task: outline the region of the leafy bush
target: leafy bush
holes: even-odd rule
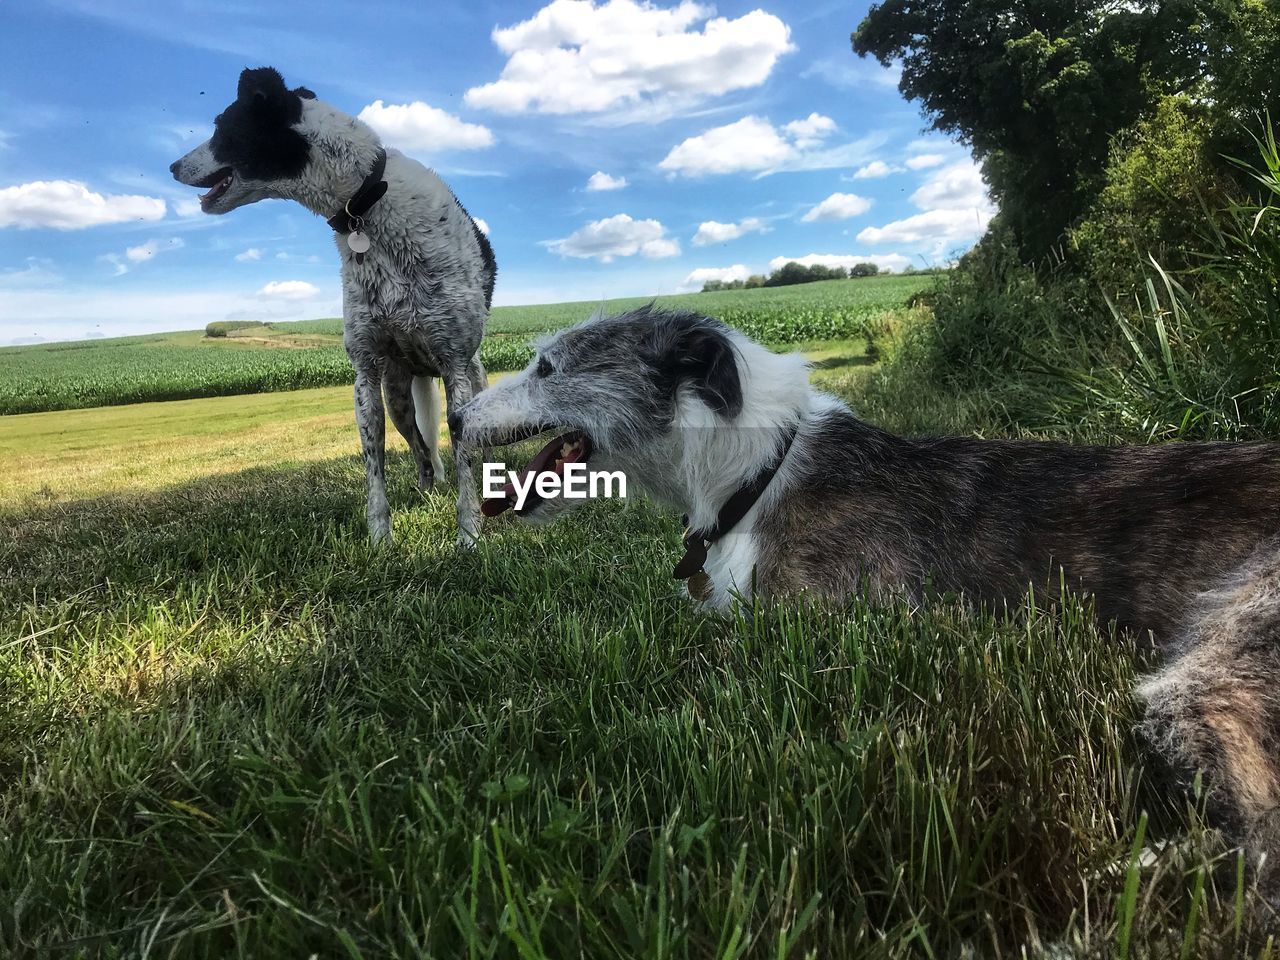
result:
[[[1110,293],[1142,286],[1152,257],[1171,270],[1180,271],[1192,265],[1187,257],[1202,242],[1206,209],[1224,206],[1226,186],[1209,146],[1212,129],[1205,109],[1184,95],[1164,100],[1156,113],[1117,141],[1106,174],[1106,184],[1084,220],[1070,231],[1069,242],[1089,276]]]
[[[1124,364],[1096,367],[1087,376],[1075,370],[1080,402],[1072,416],[1092,416],[1112,424],[1119,433],[1166,438],[1230,438],[1274,436],[1280,425],[1276,401],[1280,386],[1280,151],[1270,125],[1258,144],[1263,166],[1247,169],[1253,181],[1262,188],[1262,197],[1228,206],[1209,220],[1210,248],[1200,255],[1200,266],[1186,275],[1190,286],[1182,284],[1155,260],[1141,295],[1129,304],[1109,305],[1125,351]]]
[[[1274,437],[1280,430],[1280,154],[1270,125],[1258,143],[1263,165],[1246,171],[1255,188],[1252,198],[1241,197],[1191,226],[1205,239],[1203,248],[1185,256],[1194,266],[1175,273],[1151,258],[1138,286],[1123,297],[1109,297],[1067,264],[1037,270],[1021,263],[1012,244],[999,232],[989,235],[935,291],[935,321],[910,330],[884,374],[872,380],[870,407],[887,412],[914,411],[909,427],[1049,432],[1077,440],[1225,439]]]

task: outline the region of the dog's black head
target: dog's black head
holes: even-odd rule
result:
[[[310,160],[310,145],[298,128],[303,115],[303,100],[314,99],[314,94],[305,88],[288,89],[280,73],[269,66],[242,71],[236,98],[215,120],[214,137],[170,166],[175,178],[186,185],[212,188],[200,198],[203,211],[218,214],[273,194],[268,185],[297,178]]]
[[[273,180],[295,177],[306,167],[309,150],[307,142],[294,127],[302,118],[302,99],[315,96],[303,88],[288,90],[279,72],[270,67],[243,70],[239,81],[237,98],[215,119],[215,132],[209,144],[215,159],[248,179]]]

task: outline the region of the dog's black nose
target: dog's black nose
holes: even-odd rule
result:
[[[181,161],[174,161],[169,168],[173,176],[177,179]]]
[[[463,422],[462,415],[458,412],[452,412],[448,414],[447,423],[451,434],[456,436],[461,433]]]

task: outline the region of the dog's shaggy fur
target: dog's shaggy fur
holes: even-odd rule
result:
[[[372,247],[359,263],[342,235],[336,236],[342,267],[345,345],[356,371],[355,406],[367,474],[369,532],[376,541],[390,538],[390,517],[384,478],[384,397],[393,422],[409,444],[418,467],[420,486],[429,487],[443,470],[436,448],[440,411],[435,379],[442,377],[449,411],[459,408],[487,384],[478,353],[494,289],[496,267],[490,244],[452,192],[432,171],[396,151],[388,149],[384,177],[389,189],[363,218]],[[204,212],[217,215],[266,198],[292,199],[326,219],[341,211],[373,169],[381,144],[368,125],[318,100],[306,88],[289,89],[274,68],[243,71],[236,100],[217,117],[212,138],[171,165],[174,178],[187,185],[212,188],[200,201]],[[470,542],[479,531],[478,505],[468,454],[453,443],[459,491],[457,515],[460,541]]]
[[[1056,591],[1060,577],[1095,596],[1099,615],[1152,639],[1166,652],[1166,667],[1143,685],[1146,738],[1181,772],[1206,771],[1222,826],[1256,855],[1280,852],[1280,444],[1180,444],[1140,447],[1089,447],[1050,443],[900,438],[859,420],[837,399],[811,392],[803,359],[776,355],[719,323],[696,315],[644,309],[609,318],[598,317],[546,340],[529,369],[479,396],[461,412],[463,442],[499,444],[553,427],[588,436],[592,469],[624,470],[632,484],[686,512],[694,529],[711,529],[725,500],[786,451],[777,475],[738,527],[712,547],[705,567],[715,586],[710,604],[723,607],[737,595],[922,595],[930,586],[994,603],[1017,602],[1031,585]],[[550,519],[577,502],[549,499],[525,507],[529,519]]]

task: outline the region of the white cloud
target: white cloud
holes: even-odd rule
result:
[[[901,172],[899,168],[893,167],[883,161],[877,160],[860,167],[852,176],[853,180],[875,179],[884,178],[894,173]]]
[[[258,248],[249,248],[234,256],[234,261],[241,262],[260,261],[262,257],[263,251]]]
[[[832,119],[814,112],[807,118],[790,122],[783,126],[784,132],[791,137],[797,148],[803,150],[816,146],[836,130],[836,124]]]
[[[982,234],[991,218],[991,214],[979,211],[947,210],[933,210],[893,222],[881,228],[870,227],[861,231],[857,237],[859,243],[879,244],[883,243],[906,244],[921,244],[927,242],[938,244],[975,239]]]
[[[749,115],[734,123],[712,129],[700,135],[689,138],[673,148],[659,165],[660,169],[676,174],[691,176],[765,170],[782,166],[797,155],[796,147],[782,138],[769,120]]]
[[[173,206],[174,213],[179,217],[185,219],[203,216],[204,214],[198,199],[191,198],[189,199],[181,199],[174,201]]]
[[[710,267],[697,268],[688,274],[680,286],[680,291],[699,291],[707,281],[718,280],[723,282],[744,281],[750,276],[750,271],[745,265],[737,264],[729,267],[718,268]]]
[[[920,188],[912,194],[911,201],[922,210],[946,209],[985,209],[990,207],[990,200],[978,166],[969,160],[948,167],[930,176]]]
[[[922,213],[883,226],[864,229],[858,235],[859,243],[932,244],[938,256],[944,253],[947,245],[975,239],[983,233],[995,212],[978,168],[970,159],[947,167],[932,174],[910,198]]]
[[[29,256],[25,258],[26,267],[21,268],[0,270],[0,288],[50,286],[62,282],[63,278],[56,270],[54,262],[47,258]]]
[[[126,259],[134,263],[141,263],[151,260],[159,253],[179,249],[186,245],[181,237],[174,237],[167,241],[151,239],[139,245],[127,248],[125,252]]]
[[[783,170],[812,170],[851,166],[865,162],[867,155],[884,137],[876,132],[854,142],[827,148],[820,148],[818,135],[828,119],[813,113],[809,118],[789,123],[777,129],[768,119],[752,115],[686,139],[671,149],[658,167],[671,175],[695,177],[716,174],[751,172],[765,175]]]
[[[820,265],[828,267],[841,267],[848,268],[860,263],[873,263],[882,270],[900,271],[911,265],[911,259],[905,256],[896,254],[837,255],[833,254],[810,254],[794,257],[775,257],[768,263],[771,272],[779,269],[787,263],[796,262],[804,266]]]
[[[434,152],[450,150],[471,150],[487,148],[496,142],[492,132],[482,125],[469,123],[443,110],[419,101],[403,104],[385,104],[380,98],[362,109],[357,118],[368,124],[391,145],[410,151]]]
[[[768,229],[763,221],[757,218],[746,218],[737,223],[722,223],[715,221],[702,222],[692,240],[693,246],[704,246],[717,243],[724,243],[754,232],[766,233]]]
[[[103,195],[90,190],[84,183],[77,181],[58,180],[54,181],[36,181],[0,189],[0,227],[47,228],[70,230],[123,222],[159,220],[165,216],[166,206],[163,199],[134,195]]]
[[[942,154],[930,153],[910,157],[905,161],[908,168],[916,171],[930,168],[942,165],[946,161],[946,157]]]
[[[640,255],[652,259],[675,256],[681,252],[678,242],[666,236],[666,229],[658,220],[636,220],[625,214],[618,215],[589,223],[566,238],[543,242],[551,251],[575,258],[595,258],[604,263],[610,263],[614,257]]]
[[[489,225],[483,218],[473,217],[473,221],[484,236],[489,236],[490,230]]]
[[[678,241],[671,238],[659,238],[643,244],[640,251],[647,259],[658,259],[679,256],[681,249]]]
[[[685,0],[671,9],[633,0],[608,0],[598,6],[593,0],[554,0],[526,21],[492,31],[492,40],[508,59],[498,80],[467,90],[464,101],[470,106],[506,113],[594,113],[631,107],[651,119],[669,115],[684,107],[728,92],[758,86],[767,79],[779,57],[792,49],[789,27],[777,17],[757,9],[736,19],[713,17],[714,8]]]
[[[129,272],[132,265],[144,263],[153,259],[157,254],[180,249],[186,245],[181,237],[173,237],[166,241],[150,239],[141,244],[126,248],[123,254],[111,253],[102,255],[99,259],[114,266],[114,276],[121,276]]]
[[[291,301],[296,301],[312,299],[319,295],[319,288],[308,282],[299,280],[272,281],[257,291],[256,296],[261,299]]]
[[[955,142],[944,138],[934,137],[924,137],[912,141],[907,145],[908,152],[914,154],[936,152],[942,151],[958,146]]]
[[[870,199],[853,194],[834,193],[809,210],[801,219],[806,222],[844,220],[859,216],[867,212],[873,204]]]
[[[873,60],[867,61],[845,56],[814,61],[801,74],[802,79],[820,78],[835,88],[866,92],[869,87],[896,88],[901,80],[901,63],[896,61],[889,67],[884,67]]]
[[[586,186],[586,190],[591,192],[616,190],[624,188],[628,185],[628,181],[623,177],[613,177],[601,171],[596,171],[589,179]]]

